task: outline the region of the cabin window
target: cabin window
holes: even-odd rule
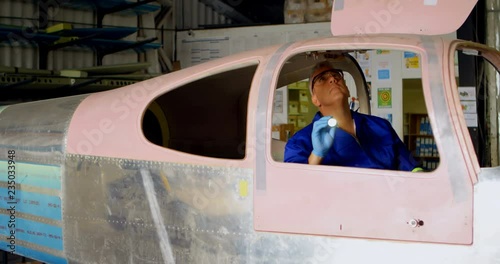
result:
[[[246,128],[248,97],[252,81],[257,65],[252,65],[240,68],[235,68],[188,83],[166,93],[155,99],[149,106],[143,117],[143,131],[146,138],[152,143],[174,150],[201,156],[230,159],[243,159],[245,155]]]
[[[346,99],[349,106],[353,112],[379,117],[387,120],[417,166],[427,172],[435,170],[439,165],[439,153],[436,140],[433,135],[422,87],[421,60],[419,54],[410,51],[392,50],[343,50],[329,51],[324,50],[297,54],[289,58],[281,69],[277,87],[274,93],[273,107],[271,155],[275,161],[283,162],[285,158],[285,146],[293,135],[306,128],[311,123],[318,111],[317,107],[313,104],[309,87],[309,76],[315,64],[321,61],[327,60],[331,62],[335,68],[343,70],[345,82],[350,92],[350,97]],[[391,168],[397,171],[397,165]]]
[[[500,66],[491,64],[495,61],[494,54],[480,48],[464,46],[459,45],[455,51],[454,62],[454,75],[465,123],[466,124],[477,159],[481,167],[487,167],[498,166],[500,160],[498,156],[499,151],[498,136],[499,126],[498,121],[500,117],[498,113],[498,103],[497,96],[500,92],[500,76],[498,70]],[[497,56],[496,62],[499,63]]]
[[[474,172],[468,169],[470,163],[463,150],[464,139],[456,128],[456,110],[450,108],[454,103],[449,104],[452,93],[448,72],[442,72],[443,66],[437,58],[449,58],[438,51],[417,48],[406,50],[329,50],[299,53],[286,52],[275,71],[276,85],[268,93],[274,100],[275,115],[281,114],[281,119],[266,120],[268,131],[276,132],[265,142],[272,142],[271,146],[259,151],[267,151],[264,166],[258,166],[255,178],[255,189],[260,192],[254,198],[254,228],[259,231],[331,236],[354,237],[459,244],[472,244],[473,188]],[[312,143],[299,145],[304,149],[308,149],[302,162],[283,162],[277,150],[282,149],[301,133],[306,133],[305,138],[310,137],[308,126],[313,120],[309,119],[300,124],[297,117],[316,114],[316,105],[308,104],[302,111],[301,104],[312,103],[307,83],[311,71],[316,63],[326,59],[332,60],[334,68],[350,73],[353,79],[350,89],[357,92],[352,116],[366,123],[356,122],[356,136],[384,124],[384,130],[358,137],[359,144],[345,133],[341,139],[348,139],[348,144],[339,140],[338,127],[333,141],[343,143],[344,148],[333,148],[355,161],[376,156],[374,167],[362,164],[335,163],[314,165],[307,164],[312,148]],[[394,162],[394,158],[388,158],[395,138],[406,150],[407,157],[415,159],[414,167],[422,167],[423,173],[394,166],[382,166],[385,161]],[[328,82],[315,87],[314,94],[339,91],[339,87],[332,87],[329,82],[335,79],[342,84],[339,72],[325,72]],[[346,103],[348,112],[351,98],[337,94],[329,98],[333,102]],[[395,130],[395,136],[387,140],[385,132]],[[294,108],[290,107],[291,101],[299,101]],[[337,42],[332,41],[331,47],[340,47]],[[282,127],[293,132],[282,133]],[[272,108],[272,101],[267,104],[268,109]],[[445,222],[435,219],[453,219]],[[372,148],[365,152],[364,146]],[[376,224],[370,219],[377,219]]]

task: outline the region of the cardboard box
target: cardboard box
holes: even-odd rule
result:
[[[309,113],[309,103],[307,102],[300,102],[300,113]]]
[[[297,126],[298,128],[302,128],[308,125],[308,124],[305,117],[301,116],[300,115],[297,119]]]
[[[307,0],[307,8],[310,9],[324,9],[330,7],[331,9],[331,2],[330,4],[328,0]]]
[[[284,6],[285,4],[285,10],[305,10],[307,7],[307,0],[285,0]]]
[[[289,114],[299,114],[299,102],[297,101],[290,101],[289,104]]]
[[[290,89],[297,89],[298,87],[296,82],[294,83],[287,84],[289,85],[287,87]]]
[[[280,126],[278,125],[273,125],[272,128],[272,139],[275,139],[280,140]]]
[[[284,20],[285,24],[291,24],[304,23],[305,21],[305,10],[286,10],[284,16]]]
[[[281,124],[280,127],[280,140],[282,141],[286,141],[294,134],[295,130],[295,125],[291,124]]]
[[[288,121],[289,124],[294,124],[292,125],[297,126],[297,116],[289,116]]]
[[[325,9],[308,9],[305,14],[305,18],[306,22],[325,22],[331,20],[331,10]]]
[[[306,81],[299,81],[301,82],[297,82],[297,85],[299,89],[303,89],[308,91],[308,82]]]
[[[332,3],[332,1],[326,0],[308,0],[306,13],[305,14],[305,18],[306,22],[316,22],[331,21]]]
[[[305,14],[307,7],[307,0],[285,0],[284,7],[284,21],[286,24],[295,23],[304,23],[305,21]]]
[[[309,102],[309,91],[305,90],[304,91],[300,91],[299,96],[299,100],[301,103],[304,102]]]

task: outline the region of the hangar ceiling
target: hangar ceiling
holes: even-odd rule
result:
[[[267,24],[283,24],[283,12],[284,0],[200,0],[205,4],[212,7],[215,10],[227,17],[232,19],[234,24],[254,25]]]
[[[284,4],[285,0],[186,0],[174,0],[173,6],[175,7],[175,30],[203,29],[248,26],[283,24],[284,20]],[[170,1],[168,0],[158,1],[163,4],[162,1]]]

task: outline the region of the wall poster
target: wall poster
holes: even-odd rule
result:
[[[378,88],[377,92],[378,96],[378,108],[392,108],[392,88],[388,87],[384,87],[386,88]]]

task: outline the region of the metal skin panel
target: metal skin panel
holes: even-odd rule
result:
[[[64,257],[62,207],[62,180],[63,162],[65,150],[65,141],[70,120],[76,108],[87,95],[12,105],[1,109],[0,116],[0,247],[3,250],[37,259],[49,263],[66,263]]]
[[[472,202],[468,196],[473,195],[474,201],[472,245],[452,245],[320,235],[294,234],[290,230],[280,233],[255,231],[262,219],[258,214],[259,189],[255,194],[258,170],[274,165],[267,163],[257,168],[255,155],[270,157],[259,132],[267,131],[265,122],[257,122],[249,112],[249,143],[248,150],[252,153],[245,160],[232,162],[226,160],[202,157],[151,146],[143,141],[138,127],[142,111],[152,98],[189,80],[200,67],[129,87],[91,96],[74,97],[7,107],[0,110],[0,160],[8,160],[7,149],[16,148],[19,171],[28,174],[18,186],[19,190],[46,196],[47,201],[55,197],[61,199],[61,215],[39,212],[40,207],[25,207],[18,217],[27,223],[36,223],[31,228],[32,233],[17,240],[19,252],[23,246],[50,255],[37,258],[49,263],[82,263],[368,263],[375,259],[388,263],[500,263],[500,215],[499,168],[482,169],[474,189],[467,182],[464,171],[474,171],[465,164],[456,164],[467,156],[448,134],[457,130],[449,116],[439,113],[451,110],[443,108],[449,95],[434,90],[446,86],[439,77],[442,73],[437,59],[432,59],[432,65],[424,75],[438,80],[424,81],[424,89],[433,97],[429,105],[434,113],[433,118],[439,123],[436,135],[442,137],[446,150],[452,150],[445,157],[449,164],[436,173],[447,173],[451,188],[447,189],[445,194],[459,202],[463,193],[468,194],[465,201],[472,209]],[[100,125],[107,112],[101,110],[114,99],[143,89],[148,91],[128,109],[128,113],[106,137],[91,149],[91,155],[78,154],[79,148],[70,149],[70,134],[66,148],[66,134],[75,132],[74,146]],[[285,204],[271,197],[260,205],[277,204],[279,219],[263,216],[285,227],[295,220],[283,216],[281,209],[295,210],[306,216],[304,225],[309,225],[317,216],[300,210],[296,203]],[[392,219],[386,215],[380,218],[371,216],[350,221],[365,221],[363,228],[375,230]],[[2,210],[0,216],[0,248],[6,249],[6,222],[7,210]],[[267,98],[258,98],[259,89],[252,89],[249,107],[265,104]],[[425,37],[421,43],[435,58],[442,52]],[[428,200],[443,194],[441,190],[407,188],[413,192],[425,190]],[[315,206],[329,204],[326,196],[302,207],[308,210]],[[402,39],[391,41],[394,45],[415,46],[414,40]],[[284,188],[276,180],[265,186],[267,191],[275,191]],[[332,46],[329,39],[312,42],[318,48]],[[48,174],[57,181],[29,181]],[[396,180],[397,173],[384,172],[382,176]],[[255,53],[250,53],[254,58],[262,58],[263,65],[267,65],[267,58]],[[449,216],[436,219],[445,222],[460,221]],[[432,234],[440,239],[448,239],[444,233],[436,232]],[[259,68],[255,80],[261,80],[264,70]],[[240,54],[239,61],[247,64],[251,60]],[[0,174],[5,175],[6,161],[0,165]],[[72,117],[75,127],[68,131],[68,122]],[[374,39],[375,43],[387,43],[387,38]],[[411,192],[403,192],[399,197],[413,197]],[[307,188],[305,182],[296,182],[296,187]],[[288,48],[304,51],[297,43]],[[286,177],[289,182],[299,171],[295,171]],[[47,235],[47,240],[38,236],[34,231]],[[457,227],[456,232],[461,237],[462,229]],[[229,58],[221,62],[232,65]],[[366,206],[369,197],[360,203]],[[207,65],[222,67],[215,62]],[[255,83],[258,88],[269,87]],[[271,81],[268,75],[262,82]],[[264,50],[270,54],[275,48]],[[352,168],[340,172],[348,173]],[[203,74],[211,74],[207,69]],[[387,237],[383,234],[375,238]]]
[[[174,259],[176,263],[203,263],[210,259],[209,263],[243,263],[247,261],[251,239],[254,235],[252,231],[253,208],[252,197],[252,170],[248,169],[217,167],[103,158],[69,155],[66,164],[68,173],[66,177],[65,202],[69,205],[63,213],[66,225],[65,242],[68,259],[75,262],[114,263],[173,263]]]
[[[66,255],[70,263],[367,263],[377,258],[387,263],[500,263],[500,233],[496,227],[500,219],[500,204],[493,202],[500,200],[500,172],[498,168],[483,170],[475,190],[476,200],[475,243],[471,246],[443,245],[428,243],[417,243],[261,232],[255,232],[253,228],[253,171],[249,169],[103,158],[77,155],[69,155],[66,164],[68,172],[65,176],[67,186],[65,193],[67,207],[64,212]]]
[[[474,262],[477,263],[500,263],[500,229],[498,223],[500,223],[500,167],[493,168],[481,168],[481,171],[478,175],[478,182],[475,186],[474,193],[474,245],[476,258]]]
[[[79,103],[88,96],[86,95],[77,96],[18,104],[9,106],[0,113],[0,150],[0,160],[7,160],[7,149],[15,149],[17,156],[16,160],[20,161],[44,164],[61,164],[63,155],[67,129],[72,116]]]

